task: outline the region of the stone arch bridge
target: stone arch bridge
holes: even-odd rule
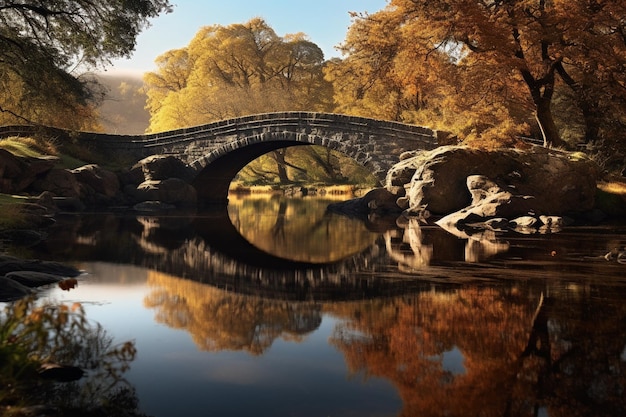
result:
[[[283,112],[253,115],[170,131],[143,135],[120,135],[82,132],[70,132],[49,128],[47,133],[70,140],[74,144],[88,150],[96,151],[111,160],[132,163],[151,155],[174,155],[193,168],[195,178],[192,183],[197,190],[199,201],[206,203],[222,203],[227,201],[229,184],[238,172],[250,162],[263,154],[281,148],[306,145],[322,145],[346,154],[368,169],[383,183],[387,171],[398,161],[401,153],[408,150],[431,149],[437,146],[437,135],[435,131],[419,126],[337,114],[306,112]],[[38,128],[30,127],[0,127],[0,137],[15,135],[32,134]]]

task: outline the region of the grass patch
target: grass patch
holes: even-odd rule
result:
[[[30,157],[39,157],[47,155],[58,156],[58,151],[55,144],[51,141],[32,137],[21,137],[13,136],[15,137],[10,137],[0,140],[0,147],[12,153],[17,156]]]
[[[74,169],[86,164],[83,160],[66,153],[61,153],[53,141],[31,137],[10,137],[5,139],[0,140],[0,148],[8,151],[17,156],[22,157],[39,158],[49,156],[55,156],[59,158],[57,167],[63,169]]]
[[[4,149],[9,152],[17,156],[26,157],[40,157],[44,155],[42,154],[25,143],[21,141],[13,140],[16,138],[10,138],[0,142],[0,148]]]
[[[59,155],[60,159],[58,166],[59,168],[68,169],[74,169],[85,165],[87,163],[85,162],[72,156],[64,154]]]
[[[613,194],[622,195],[626,196],[626,182],[616,181],[609,181],[607,182],[602,182],[598,183],[598,188],[603,191],[607,193]]]
[[[23,213],[21,205],[24,201],[24,198],[5,194],[0,194],[0,230],[10,229],[24,227],[28,225],[27,216]]]

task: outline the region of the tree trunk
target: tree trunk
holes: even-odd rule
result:
[[[281,184],[288,184],[291,182],[288,176],[286,168],[285,153],[286,149],[282,148],[284,149],[279,149],[272,152],[272,158],[276,161],[277,167],[277,173],[279,180]]]
[[[542,134],[544,142],[544,146],[553,146],[564,147],[567,145],[561,138],[550,108],[551,100],[542,98],[536,102],[536,112],[535,116]]]
[[[561,62],[555,67],[561,78],[574,92],[576,101],[582,112],[585,125],[585,132],[584,143],[595,143],[599,135],[601,116],[598,107],[598,101],[589,95],[588,91],[592,89],[588,82],[577,82],[566,70]]]
[[[583,115],[585,126],[585,135],[584,142],[587,144],[591,143],[592,144],[596,142],[599,136],[600,125],[599,122],[600,119],[598,110],[597,109],[598,106],[589,102],[588,100],[583,100],[580,105]]]

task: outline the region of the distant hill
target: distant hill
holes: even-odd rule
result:
[[[126,75],[102,74],[97,74],[96,77],[107,89],[108,93],[103,103],[99,109],[101,122],[105,133],[128,134],[143,134],[149,125],[150,113],[144,108],[146,101],[146,96],[141,90],[143,82],[140,76]]]

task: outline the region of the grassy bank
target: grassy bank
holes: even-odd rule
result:
[[[0,230],[24,228],[29,227],[29,222],[27,217],[23,210],[23,205],[25,201],[25,197],[6,195],[8,194],[0,194]]]
[[[16,156],[37,158],[50,157],[58,158],[57,167],[61,168],[72,169],[85,165],[84,161],[71,155],[60,152],[53,140],[49,140],[30,137],[11,137],[0,140],[0,148],[10,152]]]

